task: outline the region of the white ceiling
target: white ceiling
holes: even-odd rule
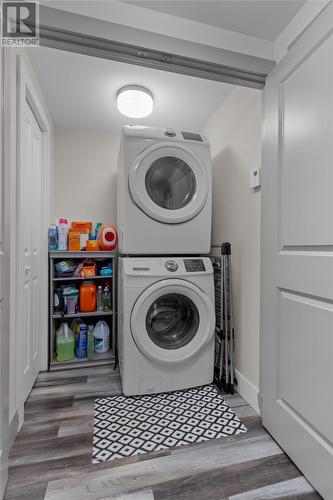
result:
[[[306,2],[305,0],[121,0],[126,3],[164,13],[228,30],[271,41],[275,40],[287,25]]]
[[[191,131],[199,131],[217,108],[227,96],[233,87],[229,85],[197,78],[135,66],[47,48],[38,47],[27,50],[56,127],[80,128],[120,133],[122,126],[128,123],[185,129]],[[154,94],[154,111],[148,118],[138,120],[125,117],[119,113],[116,107],[116,93],[122,87],[130,84],[138,84],[146,87]]]

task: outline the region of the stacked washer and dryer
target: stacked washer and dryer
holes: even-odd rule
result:
[[[212,197],[211,163],[209,143],[204,136],[187,132],[139,126],[125,126],[122,132],[118,169],[118,222],[119,244],[118,303],[118,354],[124,395],[133,395],[171,391],[211,383],[213,379],[215,318],[213,269],[210,258],[205,256],[210,250]]]

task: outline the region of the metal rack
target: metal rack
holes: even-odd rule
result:
[[[234,393],[234,386],[238,384],[235,375],[234,352],[234,332],[233,313],[232,294],[231,271],[231,244],[227,242],[220,245],[213,245],[212,248],[217,248],[221,250],[221,255],[211,257],[214,271],[215,297],[216,324],[215,331],[215,348],[214,371],[214,383],[220,388],[229,393]]]
[[[117,324],[116,311],[117,283],[116,285],[117,267],[117,254],[112,252],[93,252],[83,251],[79,252],[61,251],[51,251],[49,254],[49,292],[50,296],[49,317],[49,370],[51,371],[76,368],[86,366],[97,366],[103,364],[109,364],[115,362],[116,338],[116,330]],[[112,282],[112,310],[107,312],[101,311],[95,311],[87,313],[79,312],[75,314],[63,315],[59,313],[54,313],[53,308],[53,301],[55,286],[64,283],[72,282],[80,284],[84,279],[80,277],[56,277],[54,271],[55,261],[68,258],[80,261],[88,258],[95,261],[108,259],[112,261],[113,269],[113,275],[105,277],[101,276],[90,277],[86,280],[92,280],[100,284],[107,280]],[[111,331],[111,350],[102,354],[95,353],[94,359],[90,360],[86,358],[82,359],[75,358],[71,361],[59,362],[54,358],[55,338],[55,333],[57,328],[62,320],[67,320],[69,323],[72,319],[81,317],[83,319],[89,319],[93,322],[99,319],[104,319],[109,323]]]

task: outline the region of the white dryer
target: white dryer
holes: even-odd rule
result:
[[[209,258],[170,258],[158,257],[146,258],[127,257],[119,259],[119,288],[118,345],[119,361],[124,395],[134,395],[177,390],[211,383],[213,379],[215,314],[214,307],[214,284],[212,264]]]
[[[118,210],[117,221],[119,236],[119,250],[121,254],[133,255],[208,254],[210,250],[211,234],[212,191],[210,147],[207,139],[202,135],[181,131],[139,126],[125,126],[122,131],[118,168],[118,184],[117,188]]]

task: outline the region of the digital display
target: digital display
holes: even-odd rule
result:
[[[201,259],[184,259],[184,263],[186,272],[202,272],[206,271],[205,264],[204,266],[204,261]]]
[[[182,135],[184,139],[189,140],[197,141],[199,142],[203,142],[203,141],[202,137],[198,134],[187,132],[181,132]]]

